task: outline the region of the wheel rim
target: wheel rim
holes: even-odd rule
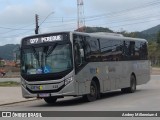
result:
[[[136,83],[134,78],[132,76],[131,87],[132,91],[135,91],[136,89]]]
[[[84,96],[85,99],[90,102],[95,101],[97,99],[98,99],[99,94],[99,90],[97,85],[95,81],[92,81],[90,85],[90,93]]]
[[[96,95],[96,90],[95,86],[91,85],[90,90],[90,95],[93,97],[97,96]]]

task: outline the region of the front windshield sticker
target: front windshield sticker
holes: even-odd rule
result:
[[[28,74],[32,75],[33,74],[46,74],[51,72],[51,68],[49,66],[45,66],[43,69],[43,70],[39,68],[40,69],[32,69],[28,70]]]
[[[51,72],[51,68],[49,66],[45,66],[44,69],[44,73],[50,73]]]
[[[36,69],[30,69],[26,72],[29,74],[36,74]]]
[[[43,70],[41,69],[37,69],[37,74],[42,74],[43,72]]]

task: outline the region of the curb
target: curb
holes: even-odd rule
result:
[[[8,103],[0,104],[0,106],[3,106],[15,104],[27,102],[39,100],[40,99],[34,99],[30,100],[24,100],[16,102],[12,102]]]

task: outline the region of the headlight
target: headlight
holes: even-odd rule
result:
[[[26,87],[26,83],[24,79],[22,77],[21,80],[21,84],[25,87]]]
[[[72,82],[73,81],[73,77],[71,77],[65,80],[65,85],[66,85]]]

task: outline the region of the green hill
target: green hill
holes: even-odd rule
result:
[[[157,37],[158,30],[159,32],[160,30],[160,25],[158,25],[156,26],[151,28],[143,31],[141,32],[125,32],[127,31],[120,32],[118,33],[125,35],[123,36],[134,37],[143,38],[148,40],[152,40],[156,41]],[[17,45],[11,44],[6,44],[8,45],[0,46],[0,58],[8,60],[12,60],[14,59],[13,55],[13,51],[18,47],[19,47],[18,43]],[[112,33],[115,32],[109,29],[110,28],[96,27],[86,27],[85,30],[87,33],[102,32],[107,32]]]
[[[113,33],[113,31],[108,28],[98,27],[86,27],[85,30],[85,32],[89,33],[100,32],[106,32]]]
[[[155,41],[156,41],[158,32],[160,31],[160,25],[158,25],[156,26],[143,31],[139,32],[123,33],[121,34],[124,34],[126,36],[133,37],[144,38],[144,39],[152,41],[152,40]]]
[[[152,34],[157,34],[160,30],[160,25],[157,25],[157,26],[150,28],[141,32],[141,33],[145,34],[154,35]]]
[[[16,44],[6,44],[8,45],[0,46],[0,58],[2,59],[9,60],[13,60],[14,59],[13,52],[15,49],[19,47],[19,45],[18,44],[14,45]]]
[[[127,37],[132,37],[143,38],[150,41],[153,40],[155,41],[157,38],[157,34],[160,30],[160,25],[158,25],[156,26],[151,28],[143,31],[141,32],[126,32],[128,31],[119,32],[117,33],[122,34]],[[89,33],[100,32],[107,32],[111,33],[115,32],[113,31],[108,28],[98,27],[86,27],[85,30],[85,32]]]

